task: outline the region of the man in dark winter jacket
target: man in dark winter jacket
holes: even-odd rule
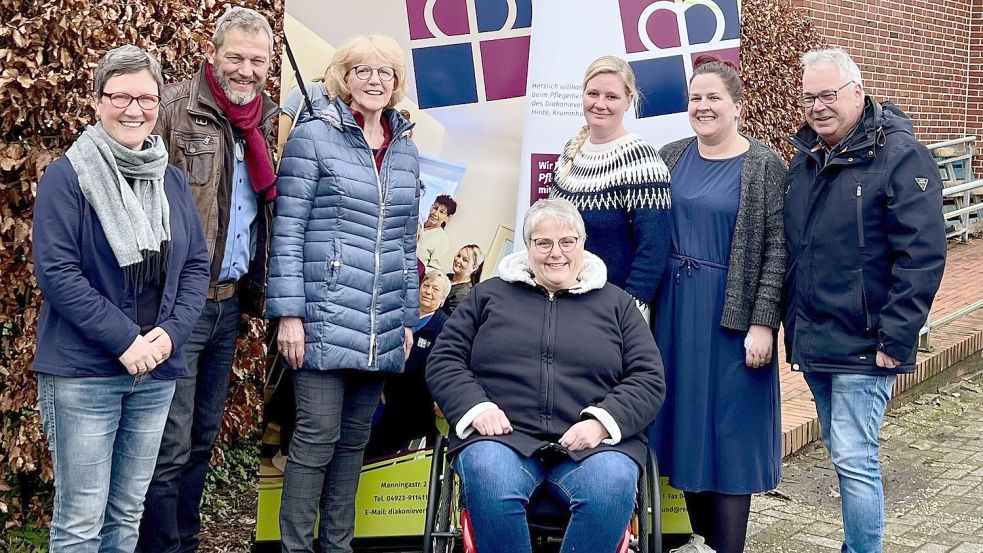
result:
[[[802,371],[815,399],[824,443],[829,450],[839,478],[844,525],[844,552],[881,552],[884,521],[884,502],[878,455],[878,433],[897,373],[914,372],[917,340],[941,280],[946,253],[940,175],[931,153],[913,137],[912,122],[892,104],[881,104],[865,94],[859,68],[843,50],[812,51],[803,56],[802,104],[807,122],[790,141],[799,150],[788,169],[785,226],[789,252],[784,315],[786,351],[793,370]]]

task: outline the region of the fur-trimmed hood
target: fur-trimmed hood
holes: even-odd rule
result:
[[[602,288],[607,280],[607,270],[602,260],[597,256],[585,250],[583,254],[582,270],[578,278],[578,283],[566,291],[572,294],[581,294]],[[541,286],[534,280],[532,270],[528,260],[528,255],[525,250],[508,255],[502,259],[498,266],[499,277],[503,280],[510,283],[522,283],[534,287]]]

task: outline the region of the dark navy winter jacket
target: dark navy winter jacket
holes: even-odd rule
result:
[[[404,326],[413,326],[418,321],[418,281],[415,252],[420,188],[418,151],[408,135],[411,125],[395,109],[385,111],[393,136],[378,172],[370,149],[348,106],[339,99],[328,109],[318,111],[318,119],[304,113],[286,143],[278,174],[278,188],[267,294],[268,318],[302,317],[306,342],[304,369],[354,369],[399,372],[403,371]]]
[[[83,196],[76,171],[65,156],[48,166],[39,184],[34,208],[33,253],[35,275],[44,299],[38,324],[37,346],[33,371],[65,376],[113,376],[127,373],[118,359],[129,347],[140,332],[136,310],[136,293],[124,286],[124,274],[108,242],[96,213]],[[168,165],[163,183],[170,208],[171,251],[156,324],[166,332],[174,344],[171,356],[150,373],[153,377],[167,379],[188,375],[188,369],[182,347],[190,335],[204,305],[210,274],[208,253],[186,177],[174,166]]]
[[[786,284],[784,317],[786,352],[794,370],[870,374],[914,371],[918,334],[926,319],[943,274],[946,251],[940,177],[937,165],[929,151],[914,138],[910,119],[890,103],[882,105],[867,96],[861,122],[842,150],[838,148],[824,164],[826,155],[816,133],[806,124],[790,141],[799,151],[789,166],[784,218],[789,256]],[[894,372],[874,365],[878,349],[902,362]]]

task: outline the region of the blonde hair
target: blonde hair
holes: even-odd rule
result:
[[[602,74],[612,74],[618,77],[624,85],[626,95],[630,98],[632,107],[637,111],[640,96],[635,75],[629,64],[624,60],[615,56],[606,55],[594,60],[588,67],[585,73],[582,86],[585,90],[590,80]],[[561,166],[557,165],[556,178],[563,179],[569,173],[573,160],[588,137],[590,130],[589,124],[585,124],[570,142],[564,153],[567,161]]]
[[[339,97],[346,103],[351,103],[351,95],[345,78],[351,69],[372,57],[378,57],[395,70],[395,80],[392,96],[386,107],[392,108],[404,98],[407,86],[406,77],[406,59],[403,51],[395,40],[383,35],[357,35],[346,40],[335,52],[324,76],[325,86],[331,97]]]
[[[472,274],[480,266],[484,259],[483,253],[479,246],[475,244],[469,244],[460,248],[459,251],[465,257],[472,262]]]

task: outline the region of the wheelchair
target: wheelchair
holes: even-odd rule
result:
[[[434,444],[424,530],[423,553],[477,553],[473,540],[469,514],[460,503],[459,483],[452,463],[447,456],[447,438],[438,435]],[[647,465],[642,471],[637,488],[635,512],[615,553],[662,553],[661,504],[657,460],[650,450]],[[530,499],[527,517],[534,551],[556,551],[561,543],[570,515],[568,508],[541,487]]]

